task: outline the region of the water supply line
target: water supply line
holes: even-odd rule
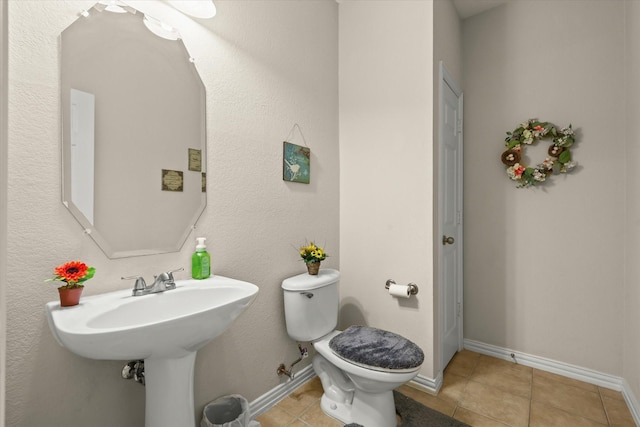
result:
[[[134,381],[139,383],[145,386],[144,360],[134,360],[125,364],[122,370],[122,379],[134,379]]]
[[[277,375],[280,376],[284,375],[288,376],[292,381],[295,375],[292,371],[293,367],[298,363],[308,356],[308,351],[306,347],[301,347],[303,346],[298,342],[298,346],[300,357],[291,364],[287,371],[286,367],[284,363],[280,364],[277,370]]]

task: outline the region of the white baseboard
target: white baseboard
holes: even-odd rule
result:
[[[419,389],[421,389],[435,395],[440,389],[442,385],[443,378],[441,373],[434,379],[430,378],[420,375],[417,376],[409,383]]]
[[[628,406],[636,424],[640,426],[640,406],[637,400],[626,381],[622,378],[581,367],[569,364],[500,347],[472,340],[464,339],[464,348],[479,353],[505,360],[511,361],[515,361],[520,364],[585,382],[622,392],[624,398]]]
[[[622,391],[622,378],[569,364],[504,348],[467,339],[464,339],[464,348],[475,352],[510,361],[514,361],[520,364],[585,382],[612,389],[618,391]]]
[[[636,425],[640,425],[640,407],[636,398],[626,380],[623,379],[623,390],[622,392],[626,403],[629,408],[634,420]]]
[[[302,385],[316,376],[312,365],[308,365],[295,374],[293,379],[279,385],[275,387],[266,393],[249,403],[252,419],[267,411],[294,391],[294,390]]]

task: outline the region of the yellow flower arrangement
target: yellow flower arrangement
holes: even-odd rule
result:
[[[327,256],[327,255],[323,248],[314,244],[314,242],[310,242],[308,245],[300,247],[299,252],[301,257],[306,264],[310,264],[324,260]]]

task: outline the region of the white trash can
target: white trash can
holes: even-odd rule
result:
[[[229,395],[217,399],[211,402],[204,407],[203,413],[203,417],[200,424],[201,427],[259,427],[262,425],[258,422],[250,419],[251,415],[249,409],[248,401],[242,396],[238,395]]]

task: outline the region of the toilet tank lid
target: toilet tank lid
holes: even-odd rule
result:
[[[284,290],[295,291],[302,291],[320,288],[337,282],[340,276],[340,272],[333,269],[320,269],[318,275],[311,275],[307,273],[300,274],[286,279],[282,282],[282,287]]]

